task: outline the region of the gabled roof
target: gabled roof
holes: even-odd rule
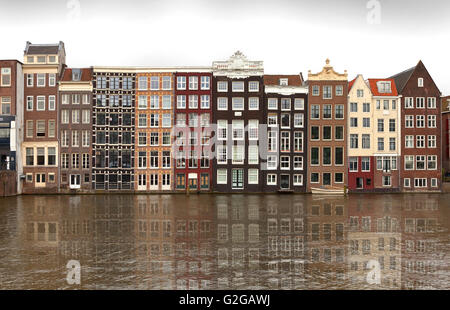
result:
[[[357,78],[356,76],[354,80],[353,78],[353,80],[349,82],[348,89],[348,91],[350,91],[353,85]]]
[[[81,71],[81,77],[79,81],[73,81],[72,76],[73,69],[71,68],[65,68],[63,75],[61,79],[62,82],[88,82],[92,80],[92,72],[90,68],[87,68],[77,69]]]
[[[415,70],[417,66],[415,66],[411,68],[399,73],[395,75],[390,77],[391,78],[395,81],[396,87],[398,91],[398,92],[402,93],[403,89],[410,78],[412,74]]]
[[[388,78],[390,79],[368,79],[369,85],[373,96],[398,96],[398,94],[396,84],[394,79]],[[380,93],[378,89],[377,82],[378,82],[381,81],[391,82],[391,92],[389,93]]]
[[[25,51],[24,51],[26,55],[37,55],[58,54],[58,53],[60,49],[64,49],[64,44],[61,40],[59,43],[55,44],[32,44],[31,42],[27,42],[26,46]]]
[[[301,73],[298,75],[264,75],[264,84],[267,85],[279,85],[279,80],[282,79],[288,79],[288,86],[302,86],[304,81],[302,76]]]

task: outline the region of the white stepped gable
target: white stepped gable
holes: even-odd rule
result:
[[[212,66],[213,68],[213,74],[216,76],[226,76],[230,78],[246,78],[250,76],[261,76],[264,74],[263,61],[249,61],[245,55],[241,51],[236,51],[227,61],[214,61]]]

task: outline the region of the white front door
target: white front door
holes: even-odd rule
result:
[[[79,175],[70,175],[70,188],[73,189],[78,189],[80,188],[80,184],[81,176]]]

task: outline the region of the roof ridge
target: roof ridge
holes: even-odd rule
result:
[[[416,65],[412,67],[401,72],[391,76],[390,78],[395,78],[395,77],[405,73],[409,71],[412,71],[418,66]]]

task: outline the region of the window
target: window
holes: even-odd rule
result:
[[[357,103],[350,103],[350,112],[357,112],[358,108],[357,110]]]
[[[146,144],[147,137],[146,132],[139,132],[138,135],[138,145],[141,146],[145,146]]]
[[[243,181],[244,177],[244,173],[243,169],[232,169],[232,188],[235,189],[242,189],[244,188]]]
[[[361,171],[366,172],[370,171],[370,157],[362,157],[361,162]]]
[[[140,95],[138,98],[138,109],[147,109],[147,96],[143,95]]]
[[[379,151],[383,151],[384,149],[384,138],[380,137],[378,139],[378,145],[377,143],[378,147],[377,150]]]
[[[257,97],[250,97],[248,100],[249,110],[258,110],[259,108],[259,98]]]
[[[257,184],[259,183],[258,174],[258,169],[248,169],[248,184]]]
[[[424,82],[423,78],[418,78],[418,87],[424,87]]]
[[[167,127],[171,127],[171,114],[162,114],[162,127],[167,128]]]
[[[358,118],[351,117],[350,120],[350,127],[358,127]]]
[[[277,180],[276,176],[278,175],[274,174],[267,174],[267,185],[275,185],[277,184]]]
[[[280,156],[280,169],[283,170],[289,170],[290,168],[290,157],[288,156]]]
[[[430,170],[436,170],[437,168],[437,156],[435,155],[428,155],[427,158],[427,169]]]
[[[294,152],[303,152],[303,132],[299,131],[295,131],[297,132],[294,132]]]
[[[232,163],[235,164],[243,164],[244,162],[245,153],[245,149],[243,145],[233,145],[232,148]]]
[[[436,148],[436,136],[434,135],[428,135],[428,148]]]
[[[383,186],[391,186],[391,176],[383,176],[382,181],[383,181],[382,185],[383,183]]]
[[[417,135],[416,138],[416,147],[419,148],[425,148],[425,136],[423,135]]]
[[[317,147],[312,147],[311,150],[311,165],[319,165],[319,148]]]
[[[419,155],[417,156],[416,157],[416,169],[419,170],[425,170],[425,156],[423,155]]]
[[[196,95],[189,95],[189,108],[192,109],[197,109],[198,107],[198,96]]]
[[[209,109],[210,107],[210,96],[208,95],[201,95],[201,108],[204,109]]]
[[[378,132],[384,132],[384,119],[378,119],[378,125],[377,129],[378,127]]]
[[[171,81],[171,77],[169,76],[163,76],[162,79],[162,89],[165,90],[170,90],[172,88],[171,85],[172,84]]]
[[[37,164],[38,166],[42,166],[45,165],[45,148],[38,147],[37,150]]]
[[[227,121],[225,120],[219,120],[218,119],[217,124],[218,140],[226,140],[227,138]]]
[[[281,132],[280,143],[280,151],[283,152],[289,152],[290,150],[290,132],[288,131],[283,131]]]
[[[258,133],[259,121],[257,120],[249,120],[248,123],[248,139],[251,140],[258,140]]]
[[[177,79],[177,89],[180,90],[185,90],[186,88],[186,76],[178,76]]]
[[[162,98],[162,109],[171,109],[172,105],[172,96],[168,95],[163,95]]]
[[[267,158],[267,169],[270,170],[276,170],[277,168],[277,156],[275,155],[268,155]]]
[[[358,170],[358,158],[356,157],[350,157],[349,160],[349,171],[352,172],[357,172]]]
[[[157,95],[154,95],[150,96],[150,109],[159,109],[159,96]]]
[[[294,101],[294,109],[297,110],[304,110],[304,99],[302,98],[295,98]]]
[[[313,85],[312,88],[312,95],[315,96],[319,96],[320,94],[320,89],[318,85]]]
[[[354,148],[352,149],[358,148],[358,134],[350,134],[350,148]]]
[[[335,165],[343,165],[344,162],[343,149],[342,147],[335,147]]]
[[[244,82],[242,81],[233,81],[232,84],[232,91],[235,92],[243,92],[244,90]]]
[[[370,149],[370,134],[362,134],[362,148],[365,149]]]
[[[157,76],[152,76],[150,79],[150,89],[153,90],[159,90],[159,77]]]
[[[210,77],[208,76],[201,76],[201,89],[204,90],[209,90],[210,88]]]
[[[404,156],[405,160],[405,170],[414,170],[414,156],[412,155],[406,155]]]
[[[47,152],[48,152],[47,157],[47,165],[53,166],[56,165],[56,148],[54,147],[48,147]]]
[[[268,131],[268,151],[271,152],[276,152],[277,150],[277,132],[275,131]]]
[[[414,98],[410,97],[405,97],[405,107],[406,109],[410,109],[414,108]]]
[[[414,116],[412,115],[406,115],[405,118],[405,127],[408,128],[414,128]]]
[[[11,97],[1,97],[1,107],[0,114],[3,115],[10,115],[11,113]]]
[[[323,140],[327,140],[328,141],[332,139],[332,134],[331,130],[332,132],[331,126],[325,126],[321,127],[323,128]]]
[[[232,109],[235,110],[244,110],[244,98],[238,97],[233,97],[232,100]]]
[[[72,123],[74,124],[78,124],[80,121],[80,110],[72,110]]]
[[[303,170],[303,157],[301,156],[294,156],[293,159],[294,166],[294,170]]]
[[[37,137],[44,137],[45,135],[45,128],[46,122],[42,120],[37,120],[36,123],[36,133]]]
[[[336,96],[342,96],[343,94],[343,86],[341,85],[337,85],[336,88]]]
[[[26,100],[27,104],[26,106],[27,111],[32,111],[33,109],[33,96],[27,96]]]
[[[332,97],[332,86],[323,86],[323,99],[331,99]]]
[[[335,139],[338,140],[343,140],[344,135],[343,132],[343,127],[341,126],[335,126]]]
[[[45,87],[45,81],[46,75],[45,73],[43,74],[37,74],[37,87]]]
[[[37,96],[37,111],[45,111],[45,96]]]
[[[159,144],[159,133],[157,132],[151,132],[150,135],[150,146],[158,146]]]
[[[340,105],[340,104],[335,106],[335,118],[338,119],[343,119],[344,117],[344,105]]]
[[[414,146],[414,136],[412,135],[406,135],[405,138],[405,148],[413,148]]]
[[[404,187],[410,187],[410,179],[409,178],[405,178],[404,181]]]
[[[323,165],[331,165],[331,148],[329,147],[323,147]]]
[[[293,185],[296,186],[302,186],[303,184],[303,175],[299,174],[294,174],[293,177]]]
[[[326,119],[331,119],[332,117],[332,106],[328,104],[327,104],[323,106],[323,118]]]
[[[49,120],[48,123],[48,137],[53,138],[51,137],[55,137],[55,120]]]
[[[158,168],[159,166],[159,162],[158,151],[151,151],[150,154],[150,168]]]
[[[415,178],[414,181],[414,186],[417,187],[421,188],[422,187],[427,187],[427,179],[425,178]]]
[[[268,109],[271,110],[277,110],[278,103],[278,99],[276,98],[268,98]]]
[[[85,147],[89,147],[90,141],[90,132],[86,130],[83,130],[82,133],[82,146]]]
[[[259,82],[255,81],[249,81],[248,85],[249,87],[249,92],[255,92],[259,91]]]
[[[1,82],[0,84],[2,87],[6,87],[11,86],[11,68],[1,68]]]
[[[227,92],[228,90],[228,83],[225,81],[219,81],[218,80],[217,85],[218,92]]]
[[[425,98],[423,97],[417,97],[416,100],[416,108],[421,108],[421,109],[425,108]]]
[[[320,117],[320,109],[319,105],[311,105],[311,119],[319,119]]]
[[[159,127],[159,114],[150,114],[150,127],[154,128]]]
[[[395,151],[396,149],[396,138],[394,137],[390,137],[389,140],[389,150],[391,151]]]
[[[199,118],[197,113],[189,113],[189,127],[197,127],[199,123],[198,120]]]
[[[192,90],[197,90],[198,88],[198,77],[196,76],[190,76],[189,79],[189,89]]]
[[[363,112],[370,112],[370,103],[363,103]]]
[[[225,169],[218,169],[217,172],[217,184],[227,184],[227,170]]]
[[[389,100],[383,100],[383,106],[384,110],[389,110]]]
[[[79,146],[79,136],[78,131],[72,131],[72,146],[77,147]]]
[[[217,109],[220,110],[227,110],[228,108],[228,98],[224,97],[218,97],[217,102]]]
[[[311,183],[319,183],[319,173],[311,173]]]
[[[90,110],[82,110],[82,123],[85,124],[89,124],[90,122]]]
[[[429,115],[427,116],[428,122],[428,128],[436,128],[436,115]]]
[[[223,145],[217,145],[217,160],[218,164],[226,164],[227,162],[227,147]]]
[[[288,113],[282,113],[281,116],[281,128],[290,128],[290,114]]]
[[[26,165],[29,166],[33,166],[34,164],[34,148],[26,148]]]
[[[435,109],[436,107],[436,98],[434,97],[428,97],[427,100],[427,107],[430,109]]]

